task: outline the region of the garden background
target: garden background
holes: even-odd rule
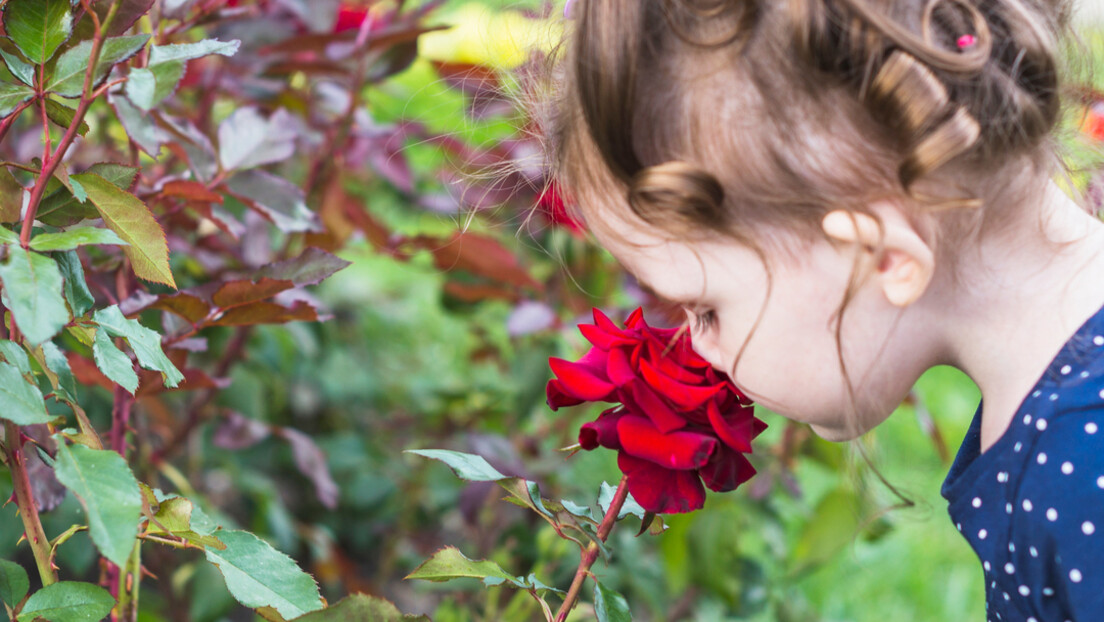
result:
[[[74,18],[53,62],[1,40],[4,120],[0,148],[0,220],[21,234],[19,211],[56,146],[72,140],[70,152],[44,188],[35,238],[90,223],[117,231],[130,246],[82,246],[48,255],[64,268],[74,258],[87,274],[87,303],[66,291],[61,322],[41,340],[28,331],[8,293],[2,359],[38,390],[53,422],[19,425],[31,484],[62,580],[110,586],[142,575],[138,604],[110,615],[143,621],[292,619],[229,588],[205,536],[250,532],[313,576],[329,604],[356,592],[386,598],[402,611],[446,622],[542,619],[541,609],[525,588],[470,579],[438,583],[403,578],[444,546],[564,590],[577,570],[578,551],[536,512],[502,502],[503,490],[491,482],[466,483],[441,464],[402,451],[435,447],[481,455],[500,472],[538,482],[543,496],[589,505],[620,477],[613,452],[563,453],[598,409],[551,410],[544,402],[550,355],[575,360],[587,347],[575,326],[599,306],[618,322],[649,300],[572,221],[555,191],[547,192],[537,135],[516,102],[532,95],[542,52],[551,48],[561,28],[561,7],[514,0],[425,2],[306,0],[118,0],[134,20],[110,36],[154,35],[151,44],[241,41],[231,50],[210,45],[175,62],[136,43],[83,88],[106,86],[82,112],[82,89],[55,82],[53,96],[19,100],[41,82],[21,66],[59,74],[67,53],[98,39],[82,9],[90,6],[107,25],[109,1],[61,2]],[[938,489],[980,397],[968,378],[946,367],[926,373],[894,417],[862,439],[870,464],[851,446],[827,443],[766,411],[758,415],[771,426],[755,442],[758,476],[735,492],[711,496],[701,511],[664,517],[665,533],[636,536],[641,521],[631,516],[609,536],[612,563],[597,562],[592,571],[643,620],[875,621],[983,619],[982,571],[948,518]],[[96,495],[53,477],[64,456],[94,446],[76,415],[77,406],[140,480],[153,488],[141,506],[165,522],[172,492],[191,499],[189,526],[157,532],[147,515],[138,554],[124,549],[121,560],[146,569],[123,577],[92,527]],[[1104,23],[1092,5],[1080,17],[1077,73],[1061,136],[1078,185],[1104,191]],[[111,221],[97,180],[126,176],[100,162],[120,163],[138,174],[114,185],[143,202],[165,235],[171,276],[135,253],[156,244]],[[42,585],[15,501],[0,509],[0,558],[26,568],[31,595]],[[159,333],[169,364],[146,364],[138,335],[100,312],[112,305]],[[92,330],[115,339],[134,379],[103,362]],[[0,566],[0,598],[9,614],[28,600],[13,592],[10,566]],[[63,353],[73,384],[68,396],[42,342]],[[915,503],[906,508],[878,481],[870,465]],[[593,596],[586,592],[572,620],[594,619]],[[11,468],[0,469],[0,500],[16,491]],[[11,13],[19,0],[7,0],[5,27],[12,36]],[[561,597],[542,587],[538,590],[555,608]],[[69,137],[74,113],[88,124]],[[14,456],[10,425],[5,463]]]

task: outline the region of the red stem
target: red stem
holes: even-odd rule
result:
[[[585,579],[589,574],[589,569],[596,561],[600,551],[597,543],[591,542],[583,552],[575,577],[555,618],[555,622],[564,622],[577,600]],[[597,533],[597,537],[600,541],[605,542],[617,519],[628,495],[628,476],[623,476],[616,490],[610,505],[599,526]]]
[[[5,441],[8,457],[8,465],[11,471],[20,515],[25,529],[25,535],[31,546],[43,585],[48,586],[56,582],[58,577],[50,561],[50,544],[43,529],[26,468],[25,457],[22,448],[22,437],[18,426],[10,421],[4,421]]]

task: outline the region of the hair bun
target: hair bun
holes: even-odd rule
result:
[[[683,161],[671,161],[642,168],[630,181],[628,193],[628,202],[635,213],[648,223],[666,222],[673,214],[685,224],[697,229],[702,227],[715,228],[723,227],[726,223],[726,212],[722,208],[725,193],[722,186],[715,176],[701,168]]]

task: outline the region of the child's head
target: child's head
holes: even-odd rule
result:
[[[1039,197],[1057,167],[1051,135],[1059,114],[1057,54],[1070,9],[1062,0],[577,0],[556,83],[556,104],[548,128],[557,176],[574,194],[592,231],[628,266],[649,256],[665,256],[661,244],[691,242],[693,251],[733,244],[761,265],[769,289],[781,274],[801,267],[803,278],[814,278],[810,263],[827,244],[852,241],[872,247],[875,267],[886,268],[887,218],[905,246],[921,243],[920,260],[899,268],[920,277],[897,284],[897,297],[884,290],[892,306],[905,310],[923,291],[936,266],[954,266],[957,254],[979,239],[1033,219],[1028,198]],[[810,321],[832,323],[842,376],[869,373],[866,354],[851,360],[839,339],[842,310],[852,305],[866,276],[855,258],[835,299],[810,301],[813,308],[832,304],[831,318],[808,314]],[[916,345],[911,337],[894,340],[880,324],[861,334],[883,351]],[[757,296],[750,329],[773,321],[765,296]],[[747,345],[746,341],[713,358],[732,371]],[[740,273],[754,268],[718,251]],[[869,408],[879,412],[894,399],[888,395]],[[704,278],[710,260],[698,257]],[[707,309],[698,296],[687,305]],[[860,235],[873,226],[873,237]]]

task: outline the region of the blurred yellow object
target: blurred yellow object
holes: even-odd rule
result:
[[[474,64],[497,69],[513,69],[525,62],[533,51],[548,51],[557,42],[562,33],[562,25],[556,13],[549,19],[530,18],[517,11],[493,9],[477,2],[471,2],[438,15],[437,22],[453,26],[446,30],[431,32],[419,37],[419,54],[426,59],[451,63]]]

